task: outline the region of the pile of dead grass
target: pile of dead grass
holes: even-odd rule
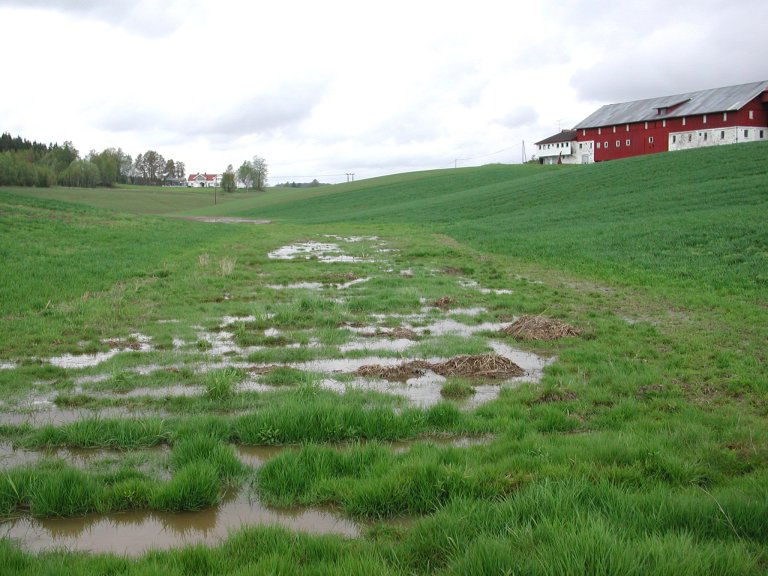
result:
[[[423,376],[431,366],[429,362],[421,360],[412,360],[414,361],[405,362],[395,366],[384,366],[376,364],[360,366],[353,374],[364,377],[377,377],[392,381],[404,381],[410,378]]]
[[[362,337],[370,338],[381,337],[392,339],[401,339],[416,340],[420,337],[415,331],[401,327],[400,327],[389,330],[379,330],[360,333]]]
[[[520,376],[524,374],[524,370],[512,361],[502,356],[495,354],[485,354],[481,355],[459,355],[444,362],[432,364],[430,369],[438,374],[444,376],[499,378]]]
[[[508,326],[502,329],[501,332],[506,335],[511,336],[519,340],[552,340],[564,337],[577,336],[581,334],[581,330],[561,321],[537,315],[524,315]]]
[[[486,354],[482,355],[460,355],[443,362],[433,363],[422,360],[415,360],[402,363],[396,366],[366,365],[361,367],[354,372],[355,376],[383,378],[392,381],[404,381],[410,378],[423,376],[428,370],[445,377],[455,376],[473,378],[507,378],[520,376],[524,375],[524,370],[512,361],[502,356],[494,354]]]

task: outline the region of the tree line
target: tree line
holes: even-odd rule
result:
[[[182,183],[185,173],[184,162],[164,158],[159,152],[149,150],[133,158],[120,148],[109,148],[99,152],[92,150],[83,157],[71,142],[45,144],[4,133],[0,137],[0,185],[49,187],[56,184],[77,187],[113,186],[118,183],[159,185],[166,183]]]

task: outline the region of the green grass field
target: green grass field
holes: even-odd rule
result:
[[[0,555],[4,574],[735,574],[765,574],[768,567],[768,144],[753,144],[654,156],[587,166],[491,166],[398,175],[321,188],[224,195],[214,207],[209,192],[186,190],[0,189]],[[184,523],[192,511],[216,509],[235,491],[244,491],[273,511],[327,510],[359,527],[359,536],[315,535],[268,523],[243,526],[212,544],[191,543],[130,555],[57,551],[68,539],[38,552],[11,528],[18,522],[75,522],[128,513],[174,514],[172,523]],[[504,383],[485,372],[437,377],[426,403],[427,380],[389,381],[355,373],[360,364],[399,364],[416,358],[430,365],[507,351],[544,359],[540,380]],[[580,335],[551,340],[520,340],[498,329],[525,313],[559,320],[579,329]],[[271,224],[212,224],[179,218],[196,214],[273,220]],[[276,452],[257,464],[239,459],[239,449],[272,446]],[[304,251],[298,259],[276,258],[291,244]]]

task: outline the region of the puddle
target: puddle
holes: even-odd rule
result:
[[[338,240],[349,243],[357,243],[365,241],[376,242],[381,239],[377,236],[353,236],[345,237],[337,235],[331,235],[327,234],[322,237]]]
[[[35,464],[44,458],[56,458],[64,460],[73,467],[84,468],[91,462],[97,460],[110,460],[117,461],[125,458],[127,454],[134,454],[138,452],[155,453],[159,454],[166,453],[170,450],[167,446],[158,446],[127,451],[104,449],[52,448],[53,449],[30,450],[15,448],[9,443],[0,443],[0,468],[8,469],[29,464]]]
[[[219,217],[197,216],[193,216],[189,217],[184,217],[184,219],[207,223],[215,223],[236,224],[240,223],[247,224],[256,224],[261,225],[270,224],[271,220],[263,220],[234,217]]]
[[[237,323],[255,322],[256,317],[252,315],[248,316],[225,316],[222,318],[221,325],[222,328],[231,326]]]
[[[427,369],[424,375],[407,379],[405,382],[395,382],[377,378],[358,377],[351,380],[340,381],[330,377],[322,379],[318,384],[322,388],[342,394],[349,390],[374,391],[401,396],[415,406],[430,407],[444,400],[441,391],[445,378]],[[495,353],[513,362],[525,371],[523,375],[504,379],[490,384],[479,384],[474,386],[475,394],[468,398],[454,401],[461,409],[472,409],[497,398],[502,388],[515,386],[522,382],[538,382],[542,377],[544,367],[554,362],[556,358],[543,358],[531,353],[515,349],[504,343],[496,341],[488,341],[489,345]],[[325,374],[351,374],[364,366],[376,365],[394,367],[414,359],[400,358],[368,357],[364,358],[323,359],[291,364],[290,367],[300,370]],[[431,358],[426,360],[433,364],[443,362],[445,358]],[[266,390],[271,388],[257,384]]]
[[[445,400],[440,393],[445,381],[444,377],[429,372],[423,376],[409,379],[404,383],[376,379],[358,378],[351,381],[340,382],[333,379],[324,379],[318,384],[321,388],[342,394],[349,390],[372,391],[400,396],[407,400],[411,405],[422,408],[428,408]],[[452,401],[461,409],[470,410],[497,398],[503,386],[510,385],[509,381],[501,384],[486,384],[474,386],[475,394],[465,399]]]
[[[78,369],[92,367],[96,366],[112,358],[121,353],[128,351],[132,351],[147,352],[151,350],[150,341],[149,337],[139,334],[130,334],[130,340],[116,339],[111,339],[104,342],[110,345],[113,348],[108,351],[91,354],[83,354],[79,355],[67,354],[57,357],[50,358],[49,361],[52,365],[62,368],[69,369]]]
[[[321,282],[297,282],[290,284],[282,285],[270,284],[265,287],[276,290],[292,290],[297,289],[316,290],[322,290],[324,286]]]
[[[367,339],[363,341],[347,343],[339,346],[339,350],[343,353],[355,350],[386,351],[393,352],[403,352],[417,343],[410,339]]]
[[[259,467],[273,457],[287,450],[293,449],[289,446],[277,446],[273,445],[265,446],[254,446],[236,445],[235,448],[237,456],[243,464],[253,467]]]
[[[342,290],[347,289],[353,286],[365,283],[371,280],[370,276],[365,278],[360,278],[351,280],[345,283],[340,283],[334,285],[336,289]]]
[[[0,413],[0,425],[6,425],[17,426],[27,424],[34,427],[49,425],[60,425],[69,424],[83,420],[96,418],[103,419],[115,419],[165,417],[166,413],[158,411],[139,411],[116,407],[98,410],[76,409],[59,409],[51,405],[47,409],[23,412],[8,412]]]
[[[425,326],[418,327],[410,325],[405,326],[420,335],[442,336],[447,335],[455,335],[468,337],[480,332],[497,332],[503,328],[507,324],[487,322],[474,325],[470,325],[462,323],[450,318],[446,318]]]
[[[266,507],[257,499],[242,492],[225,498],[219,506],[196,512],[172,513],[138,511],[73,518],[39,519],[24,517],[0,524],[0,537],[18,540],[22,548],[30,552],[61,550],[100,553],[108,552],[120,555],[135,556],[151,550],[163,550],[194,544],[215,545],[225,539],[232,530],[255,525],[278,525],[293,531],[315,534],[334,534],[350,537],[358,537],[362,531],[360,526],[327,509],[320,508],[302,509],[275,509]]]
[[[309,241],[309,242],[287,245],[268,253],[268,258],[277,260],[314,259],[324,263],[370,263],[374,260],[344,254],[338,244]]]
[[[468,279],[462,279],[458,282],[461,287],[478,291],[482,294],[486,295],[490,294],[501,295],[506,295],[514,293],[509,289],[494,289],[484,288],[479,285],[476,281]]]

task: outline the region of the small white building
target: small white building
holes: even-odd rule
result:
[[[535,143],[537,147],[537,156],[541,164],[586,164],[594,162],[594,142],[590,141],[577,141],[578,133],[574,130],[563,130],[560,133]]]
[[[187,187],[221,187],[222,174],[196,173],[198,174],[189,174],[187,181]]]

